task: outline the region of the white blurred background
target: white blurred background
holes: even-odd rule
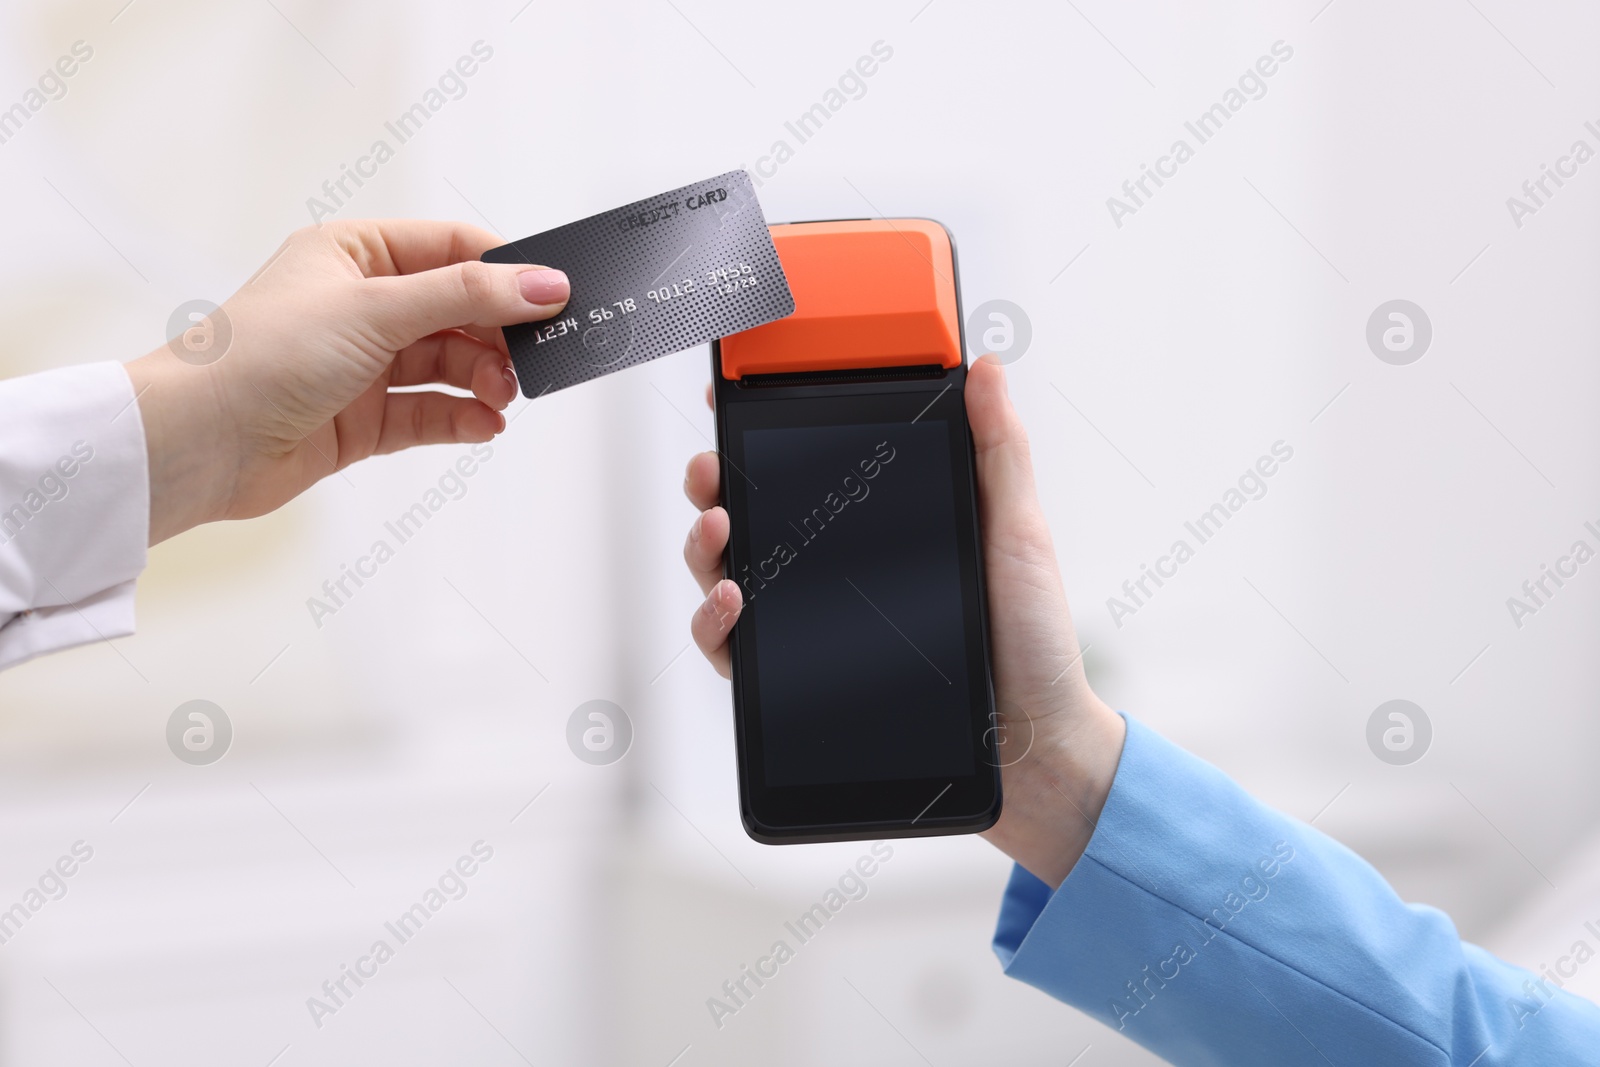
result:
[[[1600,121],[1593,8],[1486,0],[1183,4],[925,2],[732,5],[693,0],[327,4],[304,0],[97,0],[8,6],[0,20],[0,109],[81,40],[93,57],[0,148],[2,374],[139,355],[162,342],[172,309],[196,297],[220,302],[310,218],[307,204],[480,39],[494,55],[338,215],[466,218],[512,239],[757,160],[782,138],[794,153],[759,189],[769,220],[908,214],[939,217],[957,236],[965,306],[1007,298],[1031,317],[1033,344],[1011,367],[1094,683],[1103,695],[1373,860],[1406,897],[1446,908],[1466,935],[1531,968],[1550,962],[1600,916],[1598,564],[1589,564],[1518,629],[1505,601],[1600,522],[1596,234],[1600,163],[1588,163],[1517,225],[1506,203]],[[711,435],[703,348],[511,409],[515,422],[467,488],[320,629],[306,603],[447,471],[458,450],[434,448],[359,465],[264,520],[201,529],[155,549],[140,587],[138,636],[51,657],[0,676],[0,908],[80,839],[94,857],[0,952],[0,1064],[339,1064],[1148,1064],[1155,1059],[1082,1015],[1002,976],[987,944],[1009,864],[977,837],[898,843],[863,901],[851,905],[720,1030],[705,1006],[865,849],[858,845],[764,848],[745,839],[737,818],[728,687],[686,645],[697,593],[681,565],[683,464]],[[1279,439],[1295,453],[1255,500],[1120,629],[1105,605]],[[494,856],[423,930],[319,1028],[305,1003],[480,839]],[[1119,227],[1105,202],[1158,157],[1279,40],[1293,50],[1254,98]],[[166,749],[167,717],[187,699],[215,701],[236,730],[226,759],[190,767]],[[593,698],[623,706],[636,734],[623,760],[597,768],[568,751],[567,717]],[[1368,716],[1395,697],[1417,702],[1434,728],[1425,759],[1391,767],[1367,748]],[[1423,359],[1396,367],[1367,347],[1367,318],[1393,298],[1424,308],[1434,335]],[[803,145],[784,129],[880,40],[893,56]],[[1598,963],[1574,987],[1600,992]]]

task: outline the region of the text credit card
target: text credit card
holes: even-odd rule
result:
[[[526,262],[564,270],[570,280],[570,300],[557,319],[505,327],[504,334],[525,396],[536,397],[787,316],[796,306],[748,173],[736,170],[541,233],[483,253],[483,261],[502,263]]]

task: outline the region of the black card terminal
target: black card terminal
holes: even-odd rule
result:
[[[732,520],[724,570],[742,589],[746,605],[730,636],[742,818],[751,837],[772,844],[978,832],[994,824],[1000,813],[1001,794],[972,443],[964,406],[965,360],[953,243],[942,225],[922,218],[790,223],[770,229],[796,304],[794,315],[713,342],[712,362],[723,502]]]

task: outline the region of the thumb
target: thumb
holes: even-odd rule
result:
[[[1062,701],[1095,700],[1086,680],[1049,527],[1038,498],[1026,431],[1006,392],[1005,376],[1000,366],[987,358],[975,362],[969,372],[965,392],[975,447],[980,510],[995,660],[996,693],[1005,693],[1015,706],[1036,709],[1026,714],[1047,714],[1063,706]]]
[[[408,275],[372,277],[361,282],[377,298],[372,323],[389,348],[397,350],[442,330],[467,326],[495,327],[547,318],[560,311],[570,296],[570,285],[563,271],[526,264],[498,264],[469,260]]]
[[[974,362],[969,370],[965,390],[966,405],[976,453],[977,477],[986,538],[1042,529],[1042,513],[1038,503],[1030,447],[1025,429],[1009,397],[1004,372],[999,364],[986,357]]]

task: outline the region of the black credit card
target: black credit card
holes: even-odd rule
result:
[[[747,172],[736,170],[489,250],[481,257],[485,262],[538,264],[563,270],[570,280],[571,296],[563,312],[554,319],[505,327],[504,334],[525,396],[535,397],[791,315],[795,303]]]

